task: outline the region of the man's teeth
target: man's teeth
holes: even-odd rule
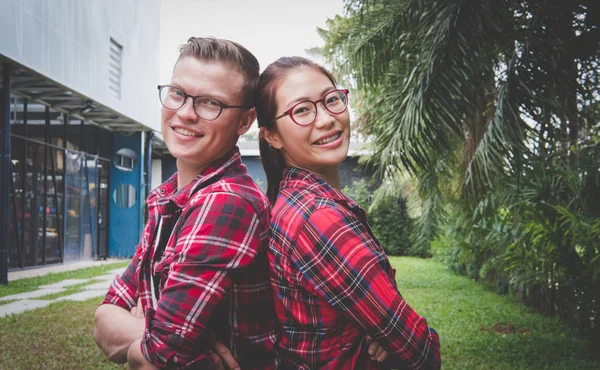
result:
[[[340,137],[341,133],[338,133],[330,137],[316,142],[317,145],[324,145],[332,142],[336,140]]]
[[[199,137],[202,136],[198,134],[188,130],[181,128],[173,128],[174,131],[180,134],[187,136]]]

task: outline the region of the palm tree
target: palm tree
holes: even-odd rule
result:
[[[598,70],[600,34],[599,27],[600,5],[592,0],[566,1],[434,0],[349,0],[347,4],[348,16],[335,18],[329,22],[329,30],[320,30],[327,43],[323,52],[340,77],[359,89],[370,104],[361,112],[364,129],[375,137],[373,162],[383,171],[393,168],[404,168],[421,180],[425,195],[433,195],[448,173],[459,174],[461,195],[476,200],[496,185],[500,176],[518,177],[524,163],[535,156],[559,152],[577,167],[582,125],[592,130],[591,106],[598,103]],[[462,160],[456,161],[457,149]]]
[[[346,15],[329,21],[327,30],[319,30],[327,43],[321,52],[339,77],[356,90],[361,99],[359,111],[362,130],[373,137],[373,155],[370,161],[386,175],[406,171],[417,179],[423,207],[416,243],[428,244],[437,234],[447,211],[460,216],[470,259],[481,266],[496,260],[499,274],[516,273],[514,248],[529,248],[533,245],[543,248],[552,266],[542,270],[534,259],[532,271],[541,271],[538,279],[551,297],[553,290],[546,287],[549,276],[567,276],[560,283],[580,279],[583,270],[600,277],[600,227],[591,226],[600,215],[599,143],[600,115],[600,1],[594,0],[346,0]],[[517,227],[525,225],[525,221],[548,224],[545,230],[548,242],[543,247],[535,243],[542,229],[528,233]],[[497,236],[509,224],[517,229],[511,238]],[[571,235],[577,227],[584,227],[588,236],[583,239]],[[600,287],[600,278],[591,278],[595,288]],[[562,230],[569,223],[573,230]]]

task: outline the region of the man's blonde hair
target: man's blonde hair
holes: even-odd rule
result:
[[[179,47],[180,55],[178,59],[188,56],[192,56],[204,61],[225,63],[241,72],[245,79],[245,83],[242,89],[241,95],[243,100],[242,104],[254,107],[256,103],[256,91],[259,79],[259,62],[251,52],[241,45],[233,41],[211,37],[190,37],[187,42]]]

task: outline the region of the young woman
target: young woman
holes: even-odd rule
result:
[[[364,210],[340,191],[339,167],[348,152],[350,133],[347,90],[337,88],[334,77],[319,65],[301,57],[284,57],[269,65],[261,75],[257,111],[260,134],[260,153],[269,184],[267,193],[272,205],[269,255],[276,310],[282,331],[277,347],[283,369],[378,369],[385,365],[392,368],[435,369],[440,368],[439,339],[437,333],[404,301],[395,284],[395,272],[370,228]],[[390,355],[384,364],[374,361],[369,351],[369,337],[384,347]]]

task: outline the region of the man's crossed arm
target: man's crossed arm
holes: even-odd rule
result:
[[[127,354],[133,342],[142,338],[145,328],[145,321],[143,316],[136,315],[137,311],[137,306],[135,307],[136,311],[131,312],[119,306],[111,304],[103,304],[96,309],[95,316],[95,321],[94,338],[97,344],[101,349],[110,361],[121,364],[127,362]]]
[[[106,304],[99,306],[95,314],[96,326],[94,332],[94,338],[96,342],[110,361],[121,364],[128,363],[130,369],[158,369],[143,356],[140,345],[145,328],[145,320],[140,302],[129,311],[116,305]],[[211,357],[215,370],[229,370],[240,369],[238,364],[229,350],[224,344],[217,342],[212,350]]]

